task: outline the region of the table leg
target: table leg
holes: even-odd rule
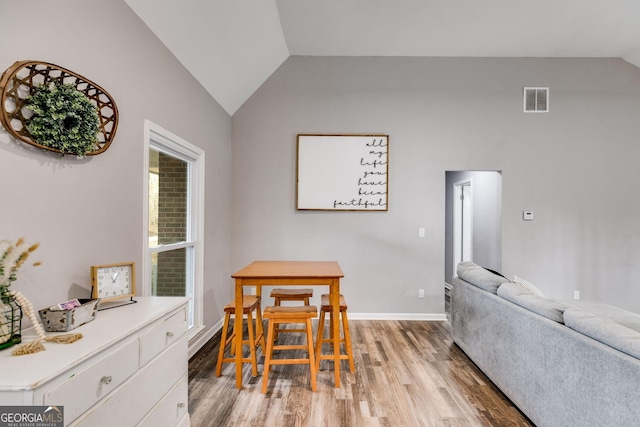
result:
[[[234,341],[235,349],[236,379],[236,387],[241,390],[242,386],[242,344],[243,322],[243,290],[242,279],[238,278],[235,281],[235,310],[234,329],[235,337]]]
[[[261,291],[262,285],[257,283],[256,288],[256,296],[260,302],[259,307],[259,313],[257,314],[258,320],[258,334],[262,334],[262,337],[260,341],[263,354],[265,353],[266,349],[266,335],[264,334],[262,314],[263,304],[262,306]]]
[[[335,381],[334,386],[338,389],[340,386],[340,365],[341,361],[340,356],[340,310],[339,312],[340,300],[339,298],[340,292],[339,286],[340,282],[340,278],[333,278],[330,288],[330,301],[332,305],[331,327],[334,332],[333,335],[334,363]]]

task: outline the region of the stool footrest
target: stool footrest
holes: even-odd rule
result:
[[[235,363],[236,359],[233,357],[229,357],[231,358],[223,358],[220,360],[224,363]],[[252,363],[252,359],[250,358],[243,358],[241,359],[243,363]]]
[[[299,329],[281,328],[283,329],[278,329],[278,332],[297,333],[306,333],[306,330],[304,329]]]
[[[284,344],[286,345],[275,345],[272,347],[274,351],[277,350],[307,350],[309,346],[305,345],[288,345]]]
[[[322,354],[317,356],[316,356],[318,360],[332,360],[334,359],[334,355],[332,354]],[[339,358],[344,360],[344,359],[348,360],[349,359],[349,355],[345,354],[341,354]]]
[[[270,362],[271,365],[277,365],[296,364],[309,364],[309,359],[272,359]]]

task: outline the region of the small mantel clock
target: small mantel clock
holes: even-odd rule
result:
[[[129,298],[135,296],[135,263],[131,262],[127,263],[123,263],[91,266],[92,298],[99,298],[104,302],[118,299]]]

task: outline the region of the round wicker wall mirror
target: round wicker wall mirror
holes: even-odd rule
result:
[[[50,63],[28,60],[15,63],[5,71],[0,80],[0,121],[5,129],[14,137],[28,144],[53,152],[83,156],[90,156],[99,154],[107,150],[114,138],[118,123],[118,111],[114,100],[104,89],[91,81],[69,70]],[[84,95],[97,108],[97,139],[84,154],[68,152],[51,146],[43,145],[32,136],[27,128],[33,113],[28,107],[30,97],[36,92],[36,88],[51,85],[64,85],[71,86]]]

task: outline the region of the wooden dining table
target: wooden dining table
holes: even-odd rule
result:
[[[337,261],[255,261],[230,276],[235,279],[235,313],[242,313],[244,287],[256,287],[256,296],[261,297],[263,286],[328,286],[330,299],[332,306],[332,330],[340,331],[340,314],[339,310],[340,280],[344,275]],[[340,334],[336,332],[333,336],[335,387],[340,387]],[[242,389],[242,340],[236,338],[235,343],[236,385],[238,389]],[[243,316],[236,316],[234,323],[234,331],[236,337],[242,336]]]

